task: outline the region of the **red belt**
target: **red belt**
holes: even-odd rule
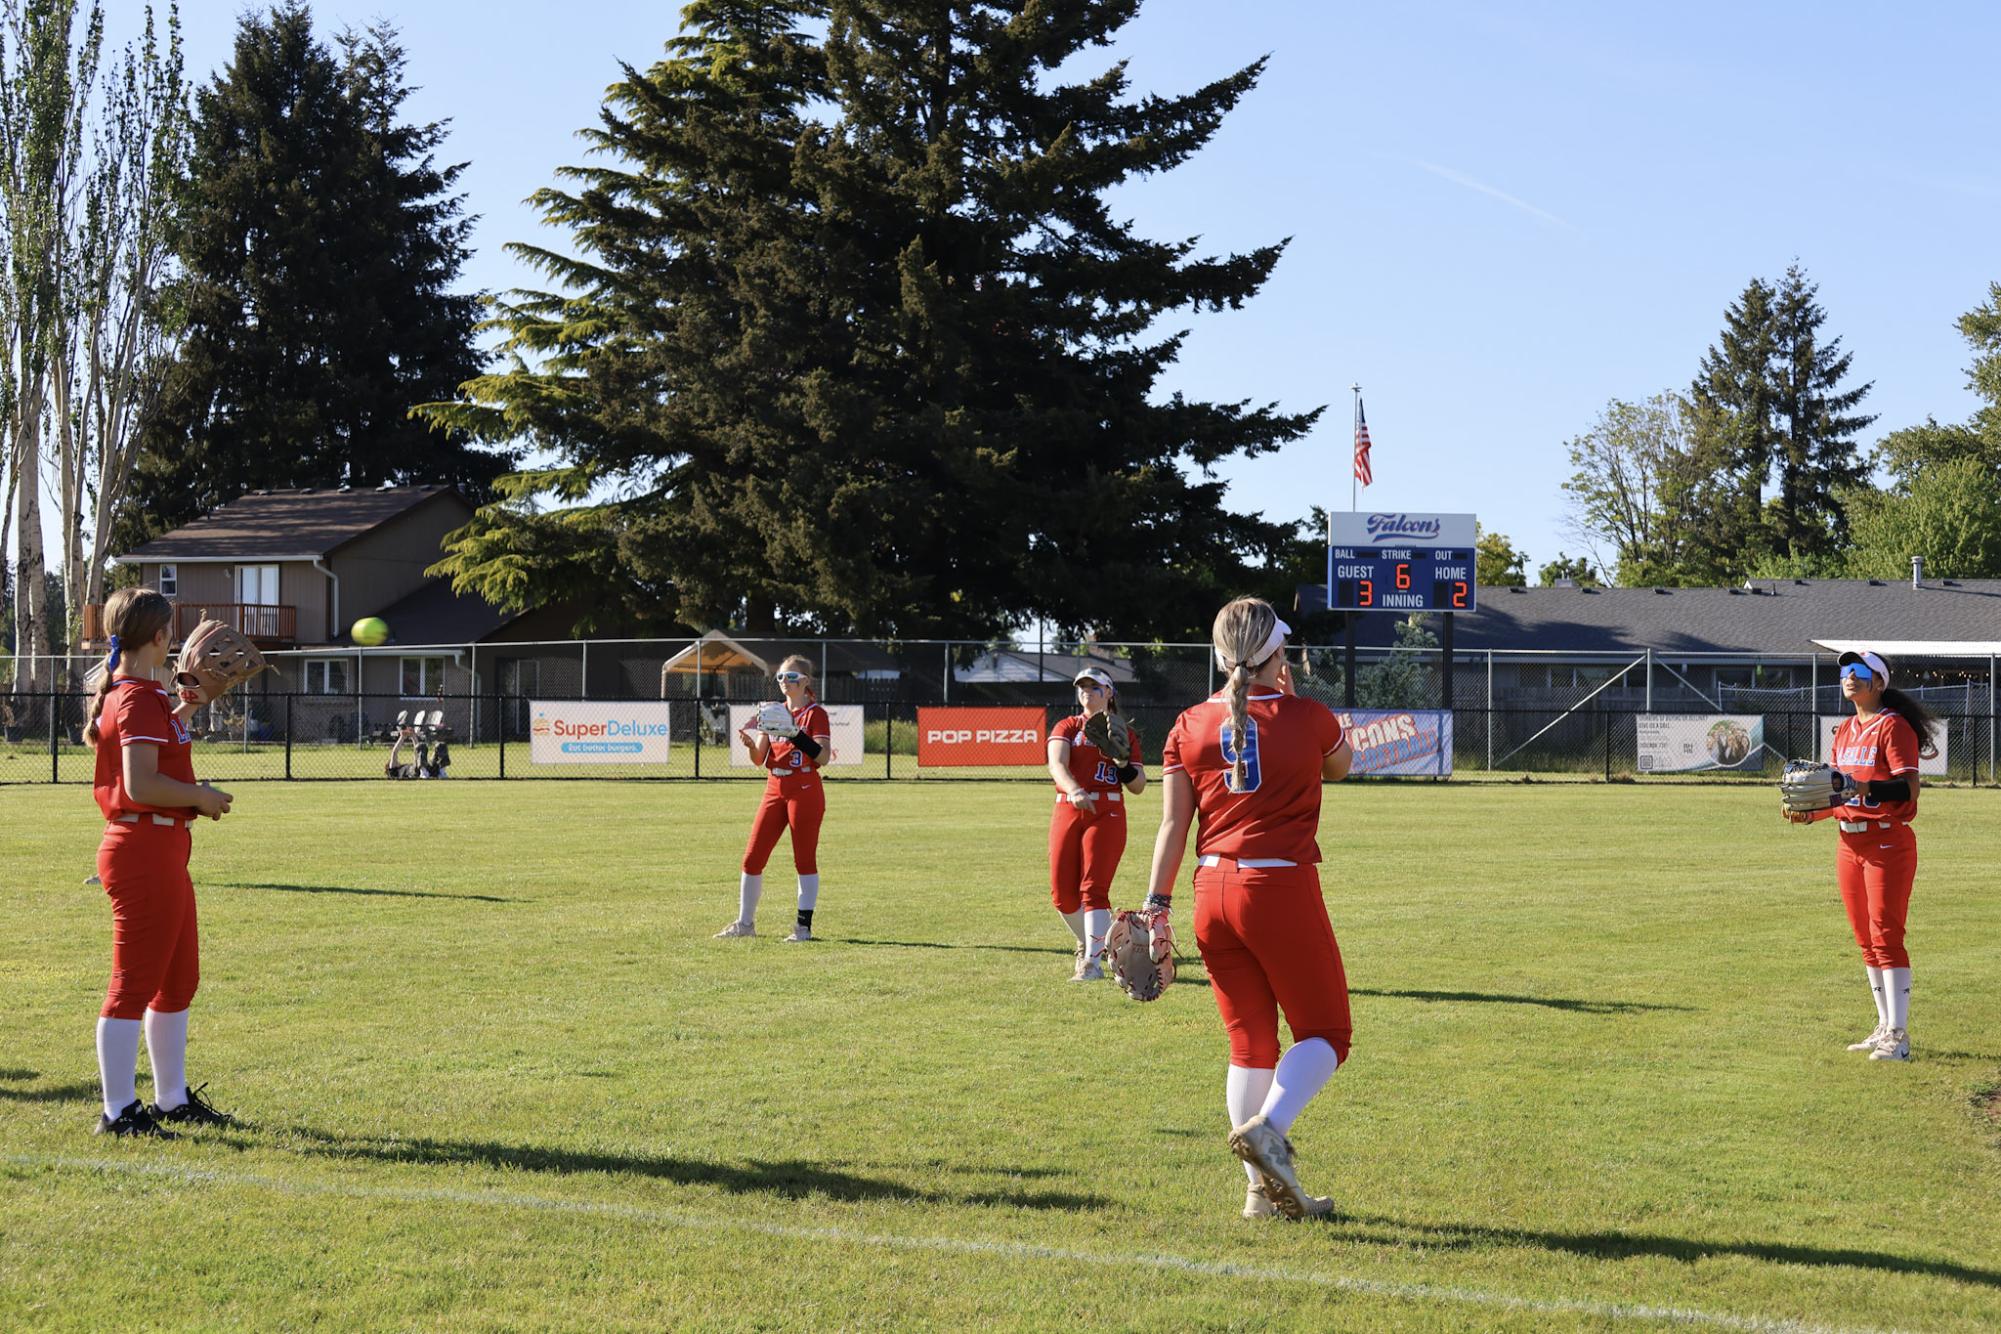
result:
[[[169,816],[157,813],[147,813],[131,812],[113,818],[113,822],[134,825],[142,824],[142,818],[157,826],[191,828],[194,822],[193,817],[183,818]]]

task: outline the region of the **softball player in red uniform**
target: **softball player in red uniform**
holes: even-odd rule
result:
[[[1244,1216],[1301,1218],[1331,1213],[1332,1201],[1301,1189],[1287,1135],[1295,1120],[1348,1056],[1352,1028],[1344,969],[1319,886],[1317,834],[1323,782],[1345,778],[1353,755],[1340,724],[1323,705],[1294,695],[1283,651],[1287,628],[1267,602],[1245,597],[1223,607],[1214,624],[1211,642],[1228,683],[1223,691],[1180,715],[1162,749],[1164,812],[1153,856],[1147,907],[1167,907],[1192,823],[1196,830],[1198,866],[1194,876],[1196,938],[1230,1043],[1225,1100],[1233,1127],[1228,1142],[1250,1179]],[[1294,1043],[1281,1058],[1277,1021],[1282,1009]]]
[[[1879,655],[1867,651],[1843,653],[1839,659],[1842,691],[1856,712],[1837,726],[1829,762],[1853,783],[1854,790],[1844,803],[1817,813],[1786,811],[1786,818],[1800,824],[1831,818],[1838,820],[1837,879],[1852,931],[1861,949],[1877,1012],[1877,1025],[1869,1036],[1849,1046],[1850,1051],[1868,1051],[1871,1060],[1910,1060],[1908,1024],[1912,968],[1904,943],[1907,914],[1918,858],[1912,823],[1917,813],[1920,756],[1937,754],[1932,741],[1935,719],[1909,696],[1890,687],[1890,668]]]
[[[808,659],[795,655],[784,660],[776,674],[793,731],[766,731],[753,722],[738,733],[754,762],[770,770],[742,862],[739,917],[718,933],[716,938],[755,936],[755,913],[762,891],[762,874],[782,832],[789,829],[798,884],[796,927],[784,940],[800,942],[815,940],[811,928],[818,895],[817,845],[825,808],[825,793],[819,766],[831,759],[831,724],[826,710],[817,703]]]
[[[228,1124],[231,1118],[210,1106],[186,1081],[187,1013],[200,981],[196,907],[189,871],[190,828],[197,813],[218,819],[232,807],[229,794],[196,781],[183,716],[195,706],[177,704],[154,679],[167,658],[173,611],[166,598],[148,588],[114,592],[104,605],[110,652],[85,734],[95,748],[94,796],[108,823],[97,856],[98,877],[113,909],[113,964],[95,1036],[104,1102],[98,1133],[171,1137],[164,1124]],[[142,1029],[154,1076],[154,1104],[148,1108],[136,1095],[135,1070]]]
[[[1060,721],[1052,730],[1047,748],[1048,767],[1058,793],[1049,833],[1050,880],[1053,904],[1077,939],[1073,981],[1102,980],[1105,975],[1100,960],[1110,923],[1110,888],[1127,841],[1124,795],[1142,793],[1147,782],[1136,747],[1130,763],[1116,767],[1083,732],[1092,715],[1117,711],[1115,686],[1108,672],[1088,667],[1074,679],[1079,712]]]

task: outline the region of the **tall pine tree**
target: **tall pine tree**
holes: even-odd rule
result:
[[[240,20],[231,64],[197,95],[192,159],[177,244],[183,274],[168,296],[184,311],[187,333],[150,430],[120,534],[129,542],[187,521],[251,488],[448,480],[482,498],[513,456],[475,449],[464,432],[439,432],[409,416],[410,407],[446,393],[484,367],[473,337],[479,298],[451,291],[468,253],[462,197],[452,193],[461,168],[435,163],[445,126],[402,124],[405,57],[388,26],[342,37],[340,56],[314,36],[308,7],[295,1]]]
[[[1123,65],[1081,83],[1057,84],[1049,74],[1086,47],[1106,44],[1137,10],[1137,0],[1081,6],[941,0],[837,0],[822,4],[710,0],[690,6],[666,61],[616,86],[597,140],[617,165],[565,173],[583,188],[543,196],[545,213],[572,229],[580,259],[533,252],[570,291],[517,295],[505,317],[520,366],[469,385],[466,401],[436,408],[437,420],[559,450],[564,468],[514,481],[516,503],[493,508],[462,536],[448,566],[463,586],[518,600],[585,583],[608,560],[691,622],[785,622],[878,634],[989,634],[1036,615],[1109,636],[1193,632],[1287,530],[1226,509],[1214,464],[1296,439],[1316,415],[1154,396],[1183,339],[1151,332],[1163,315],[1242,306],[1269,276],[1283,245],[1218,257],[1140,237],[1108,212],[1104,193],[1131,177],[1173,168],[1202,146],[1259,76],[1255,65],[1183,97],[1131,99]],[[618,482],[626,497],[537,516],[524,501],[537,487],[575,498]],[[825,40],[805,35],[824,16]]]
[[[1825,311],[1817,302],[1818,289],[1795,262],[1775,287],[1755,277],[1727,312],[1723,334],[1704,356],[1692,393],[1699,425],[1685,493],[1695,524],[1688,557],[1701,581],[1737,578],[1756,567],[1827,568],[1847,542],[1847,523],[1838,494],[1867,477],[1855,436],[1875,419],[1854,411],[1872,386],[1843,387],[1852,359],[1837,338],[1822,342]]]

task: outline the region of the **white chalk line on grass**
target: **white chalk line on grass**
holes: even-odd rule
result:
[[[606,1218],[701,1231],[738,1231],[784,1240],[830,1242],[887,1249],[1050,1261],[1118,1269],[1149,1268],[1164,1272],[1317,1287],[1358,1295],[1544,1314],[1574,1314],[1617,1321],[1667,1323],[1774,1334],[1878,1334],[1873,1331],[1815,1325],[1789,1319],[1734,1315],[1689,1308],[1521,1296],[1479,1289],[1363,1278],[1303,1270],[1200,1259],[1161,1253],[1111,1254],[1029,1243],[861,1232],[830,1226],[796,1226],[751,1219],[709,1217],[671,1209],[509,1192],[304,1181],[160,1163],[112,1161],[36,1155],[6,1155],[0,1161],[17,1166],[157,1178],[171,1181],[255,1188],[283,1194],[420,1204],[447,1203]]]

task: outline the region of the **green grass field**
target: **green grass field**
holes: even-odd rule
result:
[[[1355,1056],[1293,1130],[1306,1181],[1341,1202],[1336,1222],[1295,1225],[1240,1220],[1243,1178],[1224,1146],[1224,1041],[1199,962],[1158,1005],[1067,982],[1070,949],[1043,887],[1047,791],[1030,785],[838,785],[830,795],[818,945],[780,944],[791,900],[781,851],[755,941],[708,939],[734,912],[735,863],[756,790],[737,784],[248,784],[232,818],[196,830],[205,973],[190,1069],[246,1126],[163,1144],[98,1139],[92,1028],[109,956],[108,905],[86,886],[100,826],[83,788],[0,788],[0,1328],[657,1328],[1602,1329],[1678,1322],[1732,1329],[1995,1329],[2001,1318],[2001,898],[1993,795],[1928,792],[1913,922],[1915,1062],[1874,1065],[1841,1049],[1874,1020],[1832,885],[1833,831],[1783,826],[1769,791],[1732,788],[1373,786],[1330,789],[1323,832],[1329,902],[1355,990]],[[1158,802],[1140,800],[1118,900],[1136,901]]]

